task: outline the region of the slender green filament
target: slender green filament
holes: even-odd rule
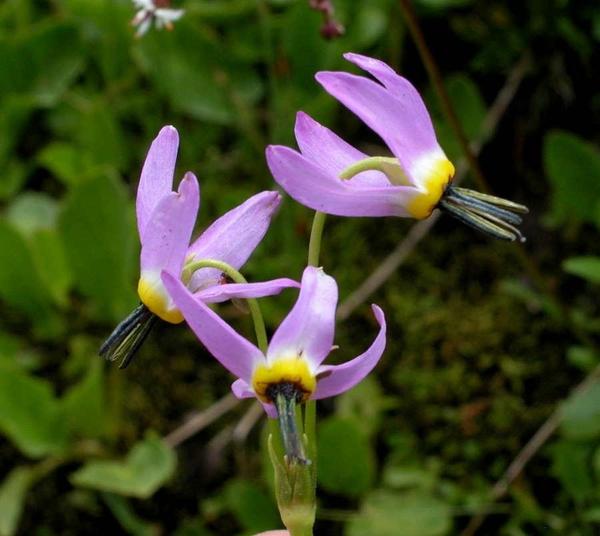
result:
[[[202,259],[197,261],[193,261],[185,265],[182,274],[182,281],[187,284],[190,280],[195,271],[204,268],[214,268],[219,270],[231,278],[233,282],[241,284],[247,284],[247,281],[241,273],[229,264],[215,259]],[[261,351],[266,354],[268,345],[265,324],[260,307],[256,299],[252,298],[246,298],[251,313],[254,325],[258,346]]]

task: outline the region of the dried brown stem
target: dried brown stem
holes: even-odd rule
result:
[[[514,481],[522,472],[527,464],[554,433],[560,424],[561,420],[560,407],[557,407],[515,457],[500,479],[495,484],[490,492],[490,499],[493,503],[505,496],[510,486]],[[594,383],[600,379],[600,366],[597,366],[580,384],[573,389],[571,396],[581,394],[591,387]],[[488,513],[486,510],[473,517],[460,536],[473,536],[480,527]]]
[[[227,394],[205,410],[198,412],[170,433],[164,439],[165,443],[173,448],[179,445],[208,426],[213,422],[238,405],[241,402],[231,394]]]

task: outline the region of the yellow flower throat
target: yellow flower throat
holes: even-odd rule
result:
[[[153,313],[163,320],[173,324],[177,324],[183,322],[184,318],[180,311],[174,308],[169,308],[169,304],[170,300],[161,280],[157,277],[144,277],[143,274],[138,283],[138,294],[142,303]]]
[[[416,219],[424,219],[429,216],[441,199],[447,186],[454,176],[455,169],[452,163],[448,160],[444,158],[436,161],[427,171],[427,175],[423,182],[423,191],[419,192],[411,201],[407,207],[408,212]]]
[[[290,383],[294,385],[302,395],[301,402],[307,401],[316,388],[316,378],[311,372],[306,360],[299,356],[279,358],[272,363],[261,363],[255,367],[252,379],[252,386],[257,397],[264,403],[273,403],[268,394],[269,387],[277,384],[286,383]]]

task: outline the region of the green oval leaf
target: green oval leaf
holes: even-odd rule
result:
[[[378,490],[368,496],[362,506],[360,514],[349,523],[346,532],[347,536],[400,536],[441,536],[448,533],[451,526],[451,511],[448,505],[435,497],[421,493],[395,493]]]
[[[562,221],[568,217],[593,222],[597,219],[597,209],[600,198],[600,152],[593,146],[581,138],[568,132],[560,131],[555,131],[550,133],[545,137],[543,154],[544,166],[552,187],[552,215],[557,221]]]
[[[143,498],[147,498],[154,494],[173,474],[176,466],[176,459],[174,451],[170,448],[154,433],[148,433],[145,439],[135,445],[123,461],[91,461],[87,463],[80,469],[71,475],[71,480],[75,485],[103,491],[113,492],[122,495]]]
[[[135,304],[133,289],[134,270],[133,259],[134,235],[129,203],[123,187],[118,181],[105,176],[101,176],[78,185],[74,188],[66,201],[59,219],[59,227],[76,287],[92,302],[101,317],[114,321],[120,320]]]
[[[9,437],[24,454],[35,458],[62,451],[67,441],[67,430],[61,414],[58,401],[54,396],[52,388],[47,382],[6,365],[0,365],[0,430]]]
[[[350,497],[355,497],[359,496],[369,489],[373,481],[375,467],[373,453],[364,433],[354,420],[332,417],[320,423],[317,440],[318,444],[318,478],[320,486],[327,491]]]

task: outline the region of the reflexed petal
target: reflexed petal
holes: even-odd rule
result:
[[[298,112],[296,117],[295,134],[297,142],[302,154],[307,158],[336,177],[344,170],[352,164],[368,156],[346,142],[330,130],[319,123],[303,112]],[[362,183],[366,185],[383,187],[390,186],[390,182],[384,174],[378,171],[367,171],[360,174],[351,180]]]
[[[238,379],[232,383],[231,388],[232,391],[235,396],[240,399],[252,398],[256,396],[254,392],[246,381],[242,379]]]
[[[268,404],[261,402],[261,404],[263,408],[267,414],[268,417],[272,419],[277,419],[278,415],[276,407],[272,404]]]
[[[194,226],[199,204],[199,187],[197,179],[192,173],[188,172],[180,183],[178,193],[170,192],[157,204],[146,226],[145,232],[142,237],[141,266],[142,272],[149,270],[159,273],[163,269],[175,274],[180,274]]]
[[[237,398],[242,399],[252,398],[256,396],[254,392],[250,387],[247,382],[241,379],[237,379],[231,386],[231,389],[233,393]],[[274,419],[277,418],[277,410],[273,404],[266,404],[259,400],[263,408],[269,417]]]
[[[380,326],[380,331],[372,344],[364,353],[350,361],[340,365],[323,366],[319,368],[318,374],[329,374],[320,379],[318,378],[316,391],[311,398],[318,399],[334,396],[350,389],[356,385],[369,374],[376,365],[384,352],[386,344],[386,325],[384,313],[376,304],[371,307]]]
[[[145,160],[142,170],[137,193],[136,208],[138,228],[140,239],[144,234],[144,230],[151,214],[161,199],[171,193],[179,142],[178,131],[172,126],[164,126],[152,143]]]
[[[267,162],[275,180],[281,185],[288,194],[298,202],[315,210],[341,216],[363,216],[367,217],[396,216],[406,217],[410,215],[406,208],[417,192],[413,187],[401,186],[372,187],[353,181],[344,181],[325,171],[315,163],[290,148],[282,146],[268,146],[266,152]]]
[[[341,72],[320,72],[315,76],[325,89],[361,119],[384,140],[401,164],[407,174],[411,179],[411,168],[424,155],[439,152],[443,155],[431,126],[431,120],[423,121],[422,115],[413,111],[410,99],[400,100],[378,83],[363,77]],[[413,184],[418,185],[417,179],[413,178]]]
[[[292,309],[277,329],[269,345],[267,356],[269,361],[283,357],[301,356],[307,359],[313,370],[324,360],[331,350],[334,338],[335,322],[335,312],[338,296],[337,284],[333,278],[329,276],[321,269],[313,267],[308,267],[304,269],[299,297]]]
[[[270,224],[271,220],[281,201],[281,197],[278,192],[266,191],[253,196],[242,204],[223,215],[207,228],[189,248],[188,255],[193,254],[197,260],[202,259],[214,259],[223,261],[238,269],[244,264],[263,238]],[[192,278],[189,288],[196,289],[206,284],[213,284],[220,276],[220,272],[215,269],[206,268],[197,271]]]
[[[233,374],[247,382],[251,381],[252,371],[256,362],[265,359],[261,351],[256,347],[236,332],[214,312],[191,294],[180,280],[169,273],[162,272],[162,281],[175,304],[179,309],[190,327],[202,343],[219,362]]]
[[[234,298],[239,298],[243,299],[252,298],[257,298],[279,294],[283,289],[291,287],[300,287],[299,283],[291,279],[285,278],[279,278],[271,281],[243,284],[229,283],[223,284],[219,284],[206,288],[194,293],[195,297],[202,300],[205,303],[219,303]]]

